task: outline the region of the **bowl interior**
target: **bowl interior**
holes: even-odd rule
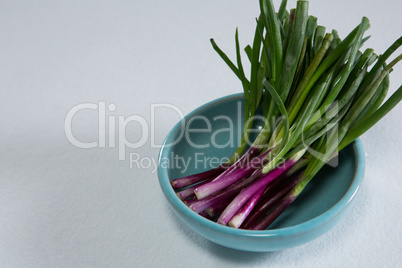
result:
[[[198,109],[174,128],[166,141],[164,154],[160,154],[165,158],[167,176],[169,180],[204,171],[217,166],[229,156],[236,148],[242,133],[243,121],[244,100],[241,94],[231,96],[208,104]],[[276,229],[288,227],[300,224],[318,216],[327,211],[339,201],[349,189],[354,179],[357,167],[356,152],[354,146],[349,146],[341,152],[336,160],[332,162],[333,166],[326,165],[291,206],[271,225],[269,229]],[[257,129],[262,123],[257,122]],[[177,198],[177,202],[182,202]]]
[[[202,106],[191,113],[174,127],[168,135],[160,152],[158,166],[158,172],[159,180],[163,193],[177,215],[191,228],[209,240],[227,247],[241,250],[261,252],[274,251],[296,246],[306,243],[328,231],[343,217],[350,207],[358,190],[364,174],[364,152],[359,138],[344,149],[334,161],[324,167],[309,184],[303,192],[267,230],[261,231],[243,230],[220,225],[204,218],[192,211],[178,198],[170,184],[170,180],[204,171],[217,166],[233,153],[239,143],[242,132],[244,103],[243,94],[236,94],[213,101]],[[262,121],[256,123],[256,129],[260,128]]]

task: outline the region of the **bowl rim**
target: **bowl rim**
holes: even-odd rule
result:
[[[281,238],[311,231],[335,217],[346,207],[350,204],[359,189],[360,184],[363,178],[365,165],[365,156],[363,147],[359,137],[348,147],[352,145],[356,155],[356,167],[352,182],[341,198],[326,211],[315,217],[309,220],[299,224],[287,227],[277,229],[259,230],[252,230],[238,229],[218,224],[199,215],[183,203],[176,194],[170,183],[167,170],[161,166],[161,159],[169,155],[173,147],[166,145],[185,120],[221,102],[233,99],[239,99],[244,98],[243,92],[222,97],[211,101],[197,108],[188,114],[173,127],[166,137],[161,147],[158,158],[158,172],[159,182],[163,192],[170,204],[175,206],[180,212],[199,224],[214,231],[229,235],[248,237],[264,237]]]

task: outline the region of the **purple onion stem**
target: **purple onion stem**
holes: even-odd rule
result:
[[[183,203],[187,205],[188,206],[189,206],[195,203],[196,202],[198,201],[195,199],[187,199],[189,200],[184,200]]]
[[[250,146],[250,147],[243,155],[234,165],[238,167],[242,167],[243,166],[249,162],[260,153],[261,150],[262,149],[257,146]],[[269,149],[263,153],[265,155],[271,151],[271,149]]]
[[[260,149],[259,148],[255,146],[251,146],[243,155],[243,156],[232,165],[219,175],[212,181],[214,181],[218,180],[230,174],[236,170],[242,167],[251,161],[250,159],[254,159],[254,157],[256,157],[260,151]],[[262,154],[263,156],[261,157],[263,157],[267,155],[271,149],[268,150]]]
[[[228,225],[235,228],[239,228],[244,221],[253,209],[261,197],[263,193],[265,190],[264,186],[254,194],[247,202],[233,217],[229,222]]]
[[[176,179],[171,181],[171,184],[174,189],[180,189],[189,186],[207,179],[211,177],[215,177],[215,179],[219,179],[221,173],[229,174],[230,173],[238,168],[243,166],[260,153],[260,148],[257,146],[251,146],[243,155],[241,158],[232,165],[225,163],[213,169],[200,173]],[[270,151],[269,149],[266,153]]]
[[[242,229],[249,229],[258,222],[259,219],[261,218],[277,204],[302,178],[302,174],[299,174],[299,175],[288,183],[284,185],[283,186],[282,188],[275,192],[270,195],[267,200],[260,199],[264,201],[258,204],[251,213],[241,226]]]
[[[220,215],[219,214],[223,212],[225,208],[226,208],[237,194],[237,192],[231,193],[233,194],[228,195],[220,201],[215,203],[205,210],[211,217],[215,217]]]
[[[269,172],[260,179],[255,182],[249,186],[239,193],[223,212],[218,219],[218,223],[223,224],[221,225],[226,225],[241,207],[258,191],[262,188],[266,186],[288,170],[296,163],[297,159],[290,158],[288,159],[278,167]]]
[[[194,190],[199,186],[207,183],[213,180],[215,178],[213,177],[211,178],[206,180],[200,183],[189,187],[183,190],[176,192],[177,196],[182,200],[184,200],[188,198],[194,196],[195,198]]]
[[[297,195],[294,195],[293,191],[290,191],[271,211],[271,212],[264,216],[262,220],[257,223],[250,228],[252,230],[264,230],[268,228],[282,213],[297,197]]]
[[[180,189],[194,184],[210,178],[212,177],[216,177],[217,176],[225,170],[226,170],[228,166],[224,164],[221,165],[215,168],[204,172],[175,179],[171,181],[171,184],[174,189]]]
[[[203,199],[191,205],[190,208],[194,211],[198,213],[207,209],[216,203],[217,203],[223,200],[229,196],[233,194],[233,195],[237,195],[243,188],[249,185],[257,179],[258,179],[261,174],[261,170],[260,168],[259,173],[254,171],[253,175],[232,185],[226,189],[220,192]]]
[[[248,163],[220,179],[216,179],[206,184],[196,188],[194,191],[195,194],[198,199],[201,200],[219,191],[224,189],[243,178],[250,175],[254,171],[264,165],[268,161],[266,157],[270,150],[267,151],[254,158]]]
[[[211,220],[213,219],[209,214],[204,211],[198,214],[205,218]]]

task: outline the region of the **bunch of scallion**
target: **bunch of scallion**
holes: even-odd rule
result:
[[[294,201],[322,167],[341,150],[373,126],[387,113],[400,102],[402,95],[402,86],[384,102],[390,85],[389,75],[394,65],[402,59],[402,54],[389,61],[390,56],[402,45],[402,36],[382,54],[378,55],[371,49],[359,50],[368,39],[365,34],[369,27],[369,20],[364,17],[359,24],[342,40],[334,29],[328,33],[325,27],[317,24],[317,18],[308,14],[308,1],[298,1],[295,9],[286,10],[287,1],[283,0],[277,13],[271,0],[260,0],[260,15],[256,20],[254,39],[251,45],[244,47],[251,69],[248,79],[244,73],[237,29],[235,34],[236,56],[235,63],[230,60],[211,38],[212,46],[239,79],[244,89],[245,105],[245,121],[241,143],[229,160],[218,167],[202,173],[176,179],[171,182],[179,197],[194,211],[220,224],[246,229],[261,230],[265,229]],[[250,130],[253,126],[256,113],[260,108],[265,119],[265,123],[253,143],[247,148]],[[317,158],[312,151],[321,152]]]

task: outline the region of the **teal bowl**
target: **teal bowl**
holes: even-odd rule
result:
[[[328,231],[345,215],[352,205],[363,177],[365,161],[363,148],[359,138],[339,153],[337,160],[331,165],[326,165],[309,184],[302,193],[267,230],[260,231],[236,229],[218,224],[199,215],[188,208],[177,196],[170,184],[170,180],[204,171],[218,165],[235,150],[241,135],[243,121],[244,99],[243,94],[235,94],[212,101],[200,107],[189,114],[174,127],[167,136],[160,151],[158,162],[158,175],[161,188],[168,202],[179,218],[193,230],[207,239],[223,246],[239,250],[257,252],[266,252],[280,250],[301,245],[314,239]]]

